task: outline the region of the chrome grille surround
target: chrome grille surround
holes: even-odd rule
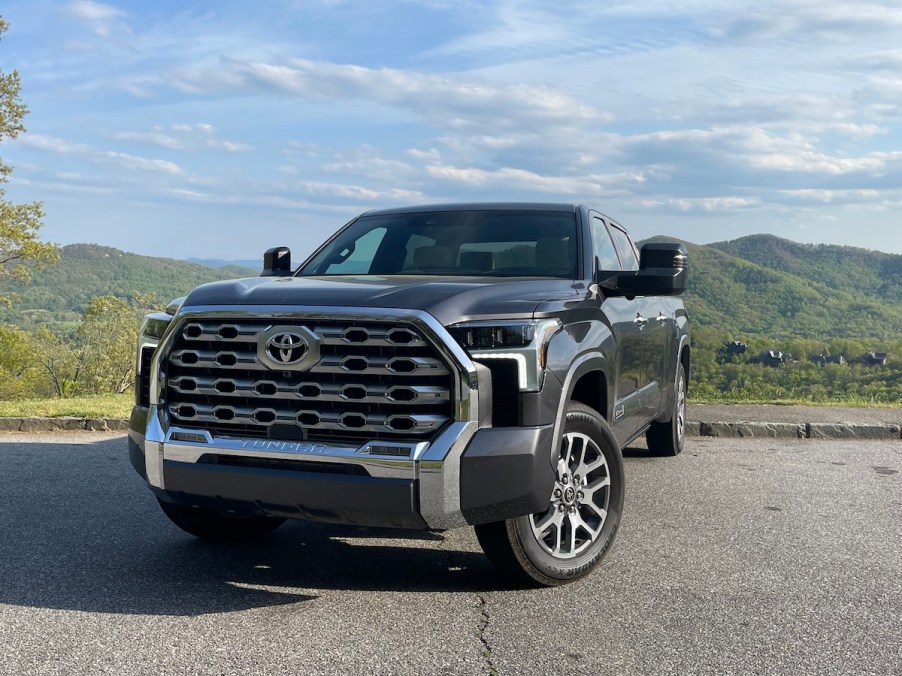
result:
[[[453,418],[452,381],[451,372],[430,344],[410,325],[358,320],[312,319],[306,317],[295,320],[260,318],[242,320],[190,319],[180,323],[166,364],[168,377],[162,404],[175,425],[208,430],[217,435],[270,438],[272,429],[279,427],[278,439],[291,438],[347,442],[361,439],[360,435],[408,441],[431,436]],[[280,341],[273,350],[269,344],[274,340]]]
[[[248,306],[244,307],[183,307],[168,328],[153,359],[145,434],[130,433],[144,447],[148,482],[165,490],[164,461],[197,462],[204,454],[359,464],[373,477],[412,479],[418,481],[420,513],[430,528],[449,528],[466,525],[460,510],[459,481],[460,457],[478,427],[478,385],[475,365],[439,322],[426,312],[413,310],[331,307]],[[227,345],[244,334],[263,317],[268,323],[314,325],[318,321],[328,328],[316,330],[325,353],[328,345],[350,350],[360,345],[400,349],[423,348],[417,356],[368,356],[362,370],[324,354],[317,366],[297,374],[301,381],[289,387],[268,368],[245,368],[245,355]],[[193,387],[195,392],[216,391],[216,407],[198,407],[194,416],[214,415],[215,408],[224,406],[236,416],[251,416],[267,409],[278,415],[278,403],[294,400],[303,404],[305,394],[314,394],[312,389],[301,392],[301,387],[317,385],[316,402],[332,402],[351,407],[345,412],[320,416],[313,430],[339,432],[331,438],[287,441],[266,438],[266,434],[239,436],[212,430],[206,419],[184,421],[171,412],[169,398]],[[194,376],[183,373],[170,377],[172,356],[183,363],[186,349],[176,343],[191,324],[194,336],[215,344],[213,364],[235,374]],[[369,376],[390,376],[390,382],[344,383],[329,382],[324,386],[316,374],[356,375],[362,372]],[[424,401],[447,408],[446,414],[422,413],[417,410]],[[424,373],[444,380],[443,384],[418,384],[416,379]],[[236,361],[224,367],[214,356],[234,352]],[[253,389],[254,406],[239,405],[243,392],[250,397]],[[354,418],[353,404],[368,404],[365,413]],[[267,382],[265,404],[256,389]],[[253,421],[264,429],[275,421]],[[356,438],[341,438],[351,428]],[[314,409],[296,409],[295,416]],[[373,411],[374,405],[390,411]]]

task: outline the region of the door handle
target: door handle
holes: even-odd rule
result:
[[[633,320],[635,324],[640,325],[645,325],[648,321],[648,319],[644,317],[639,313],[637,313],[635,319]]]

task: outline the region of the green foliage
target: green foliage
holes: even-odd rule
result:
[[[721,329],[703,327],[693,330],[693,353],[690,380],[690,395],[694,401],[757,402],[785,401],[819,403],[833,402],[854,405],[881,404],[902,404],[902,361],[898,357],[884,366],[870,366],[852,362],[875,347],[874,342],[864,339],[837,339],[819,340],[799,338],[776,342],[769,337],[750,335],[735,335]],[[774,367],[755,362],[763,351],[777,349],[793,354],[793,362]],[[723,343],[736,339],[745,342],[748,348],[746,353],[728,358],[722,352]],[[847,357],[850,363],[821,365],[813,363],[811,358],[822,354]],[[892,355],[902,355],[902,339],[882,342],[880,347]]]
[[[843,256],[892,256],[839,247],[830,248],[834,269],[855,277],[862,286],[851,290],[840,280],[804,278],[726,253],[717,247],[729,248],[727,243],[718,247],[690,245],[690,289],[684,298],[692,321],[693,347],[690,393],[694,401],[786,401],[859,405],[902,404],[902,316],[897,304],[887,301],[882,294],[895,293],[892,279],[871,279],[867,287],[861,265],[844,261]],[[212,269],[169,259],[144,257],[97,245],[80,244],[64,247],[60,264],[36,274],[32,285],[16,289],[23,294],[19,307],[5,310],[7,318],[21,322],[19,328],[0,327],[0,400],[27,397],[67,398],[126,391],[132,387],[137,332],[141,314],[205,282],[254,273],[249,270]],[[810,360],[820,354],[842,356],[851,361],[872,350],[890,353],[889,365],[871,367],[860,363],[817,365]],[[796,361],[776,367],[764,366],[755,359],[768,349],[791,353]],[[729,340],[742,340],[749,347],[745,354],[727,358],[721,348]],[[820,246],[792,249],[798,257],[826,255]],[[804,272],[807,262],[793,263]]]
[[[815,285],[856,294],[866,289],[868,294],[887,301],[896,302],[902,301],[902,256],[883,253],[862,248],[821,244],[801,244],[769,235],[754,235],[727,242],[714,243],[708,246],[759,265],[794,275]],[[879,246],[880,240],[867,242]]]
[[[215,269],[171,259],[142,256],[95,244],[74,244],[62,247],[60,260],[55,266],[34,274],[31,284],[0,283],[0,292],[15,292],[20,298],[13,308],[0,308],[0,320],[27,328],[49,324],[56,333],[71,332],[82,314],[87,310],[92,299],[99,296],[115,296],[140,306],[144,297],[151,295],[164,304],[176,297],[185,295],[200,284],[243,276],[256,276],[255,272],[234,267]]]
[[[37,349],[34,356],[56,397],[65,398],[79,395],[122,394],[132,387],[135,374],[135,353],[141,317],[153,307],[131,304],[115,296],[100,296],[91,300],[73,337],[58,335],[43,327],[36,331]],[[145,302],[155,305],[152,299],[146,297]]]
[[[3,187],[8,181],[13,168],[0,160],[0,282],[11,280],[21,283],[27,283],[31,277],[33,269],[42,269],[56,261],[58,257],[57,246],[39,241],[38,232],[42,225],[43,211],[40,202],[16,204],[4,199],[6,192]],[[7,74],[0,71],[0,141],[16,138],[24,130],[23,119],[29,110],[20,98],[20,79],[17,70]],[[12,294],[1,294],[0,303],[9,304],[15,299]],[[0,16],[0,40],[9,25]]]
[[[49,393],[47,388],[42,386],[40,374],[36,368],[33,346],[34,342],[29,334],[19,329],[11,327],[0,327],[0,400],[15,399]]]
[[[816,282],[735,257],[713,248],[693,245],[690,252],[690,272],[688,289],[684,299],[691,316],[698,326],[717,326],[738,334],[767,335],[774,339],[848,337],[889,339],[902,334],[902,307],[878,296],[878,284],[859,287],[856,291]]]

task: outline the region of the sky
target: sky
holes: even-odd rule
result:
[[[28,132],[0,146],[0,157],[14,167],[6,198],[45,203],[44,239],[60,243],[93,242],[154,256],[249,259],[276,245],[290,245],[297,261],[350,218],[368,209],[410,204],[473,201],[585,202],[623,223],[637,239],[663,233],[701,244],[765,232],[801,242],[846,244],[902,254],[902,4],[894,0],[626,0],[541,2],[537,0],[326,0],[98,2],[91,0],[4,0],[0,13],[11,25],[0,45],[0,72],[20,71]]]

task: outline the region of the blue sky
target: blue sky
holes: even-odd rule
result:
[[[253,258],[272,245],[289,245],[299,257],[355,214],[373,207],[446,201],[519,200],[586,202],[624,222],[637,238],[666,233],[703,244],[764,231],[798,241],[842,243],[902,254],[902,4],[875,0],[609,0],[598,2],[511,0],[271,0],[267,2],[122,2],[5,0],[1,13],[12,26],[0,45],[0,71],[20,70],[29,132],[0,147],[0,156],[15,167],[7,197],[45,202],[44,238],[61,243],[92,241],[148,255]]]

